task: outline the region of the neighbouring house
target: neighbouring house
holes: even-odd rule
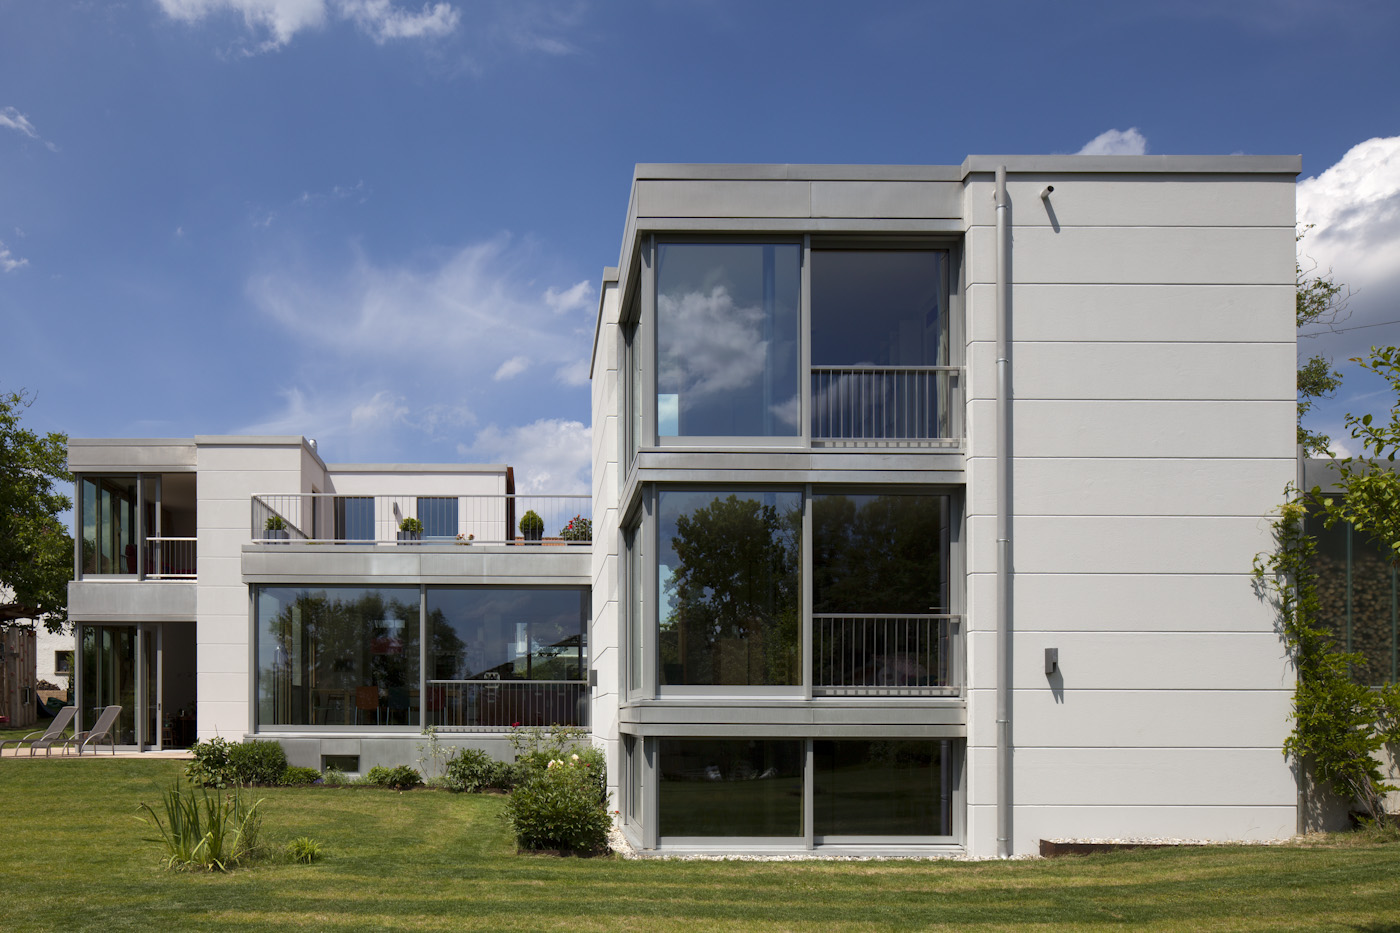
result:
[[[121,741],[150,748],[211,736],[277,738],[294,763],[347,768],[414,760],[421,728],[504,755],[513,724],[583,724],[605,750],[621,829],[643,851],[1022,854],[1056,837],[1287,838],[1300,826],[1299,785],[1279,749],[1287,730],[1293,672],[1249,575],[1253,556],[1270,545],[1267,516],[1294,475],[1294,185],[1299,157],[970,157],[960,166],[638,165],[617,266],[604,272],[592,358],[592,495],[577,498],[516,495],[508,467],[327,465],[302,437],[72,441],[80,526],[69,614],[79,626],[78,690],[85,713],[112,701],[127,707]],[[586,541],[564,533],[574,515],[593,523]]]

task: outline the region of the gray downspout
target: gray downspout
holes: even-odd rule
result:
[[[996,229],[996,357],[997,381],[995,414],[997,437],[996,463],[997,607],[997,683],[996,687],[997,753],[997,820],[998,854],[1001,858],[1011,857],[1012,791],[1010,697],[1011,679],[1011,608],[1012,586],[1010,523],[1010,420],[1009,416],[1010,366],[1008,343],[1010,326],[1008,203],[1005,166],[998,166],[995,179]]]

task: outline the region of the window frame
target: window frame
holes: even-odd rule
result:
[[[966,448],[966,361],[964,300],[964,249],[961,237],[946,234],[868,235],[758,233],[753,235],[668,232],[647,235],[639,242],[637,268],[622,320],[622,404],[628,423],[620,433],[624,468],[619,471],[621,487],[631,480],[639,452],[650,450],[685,451],[854,448],[876,450],[894,448],[956,452]],[[801,245],[798,329],[798,433],[780,436],[679,435],[662,438],[658,433],[658,397],[657,256],[660,245]],[[821,251],[924,251],[945,253],[943,291],[946,322],[947,363],[939,368],[953,371],[947,438],[812,439],[811,282],[812,252]]]

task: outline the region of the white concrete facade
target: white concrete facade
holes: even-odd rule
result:
[[[1296,472],[1294,444],[1293,200],[1297,158],[971,157],[960,167],[780,166],[637,166],[619,270],[606,272],[594,351],[595,496],[600,503],[594,584],[611,587],[609,599],[595,599],[595,655],[604,658],[626,644],[616,608],[624,600],[601,543],[619,540],[613,517],[634,507],[639,488],[696,478],[711,482],[876,482],[891,465],[854,452],[783,460],[784,446],[725,444],[722,455],[693,447],[667,455],[648,432],[635,455],[620,449],[616,425],[626,410],[618,358],[620,309],[636,307],[648,331],[648,244],[723,234],[739,242],[786,235],[844,237],[842,249],[878,248],[892,236],[949,246],[961,257],[950,299],[960,324],[966,432],[951,464],[948,450],[897,451],[922,462],[885,475],[893,482],[913,483],[921,465],[932,481],[957,487],[963,503],[962,562],[967,661],[962,846],[976,856],[997,854],[996,654],[996,228],[993,170],[1006,164],[1010,205],[1011,537],[1013,541],[1011,851],[1034,852],[1040,838],[1095,837],[1283,838],[1297,831],[1297,783],[1279,750],[1287,731],[1293,676],[1267,607],[1250,590],[1251,560],[1269,545],[1267,516]],[[620,738],[612,694],[595,696],[594,722],[609,747]],[[1059,671],[1048,678],[1042,665],[1046,648],[1059,649]],[[733,714],[715,707],[712,721],[734,723]]]

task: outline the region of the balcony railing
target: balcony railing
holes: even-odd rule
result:
[[[815,443],[830,446],[878,444],[888,446],[955,446],[962,438],[962,367],[949,366],[898,367],[893,366],[819,367],[811,367],[812,437]]]
[[[939,696],[960,694],[963,676],[961,621],[960,615],[813,614],[813,693],[822,696]]]
[[[150,579],[196,579],[197,538],[192,537],[147,537],[146,544],[145,578]]]
[[[429,680],[426,723],[443,731],[488,732],[506,731],[515,726],[588,726],[588,685],[583,681]]]
[[[533,495],[350,495],[310,493],[253,496],[252,501],[250,535],[256,543],[277,544],[292,542],[340,545],[428,545],[432,544],[581,546],[591,543],[591,497],[585,496]],[[531,511],[540,517],[542,528],[521,530],[521,522]],[[421,521],[422,532],[400,531],[405,518]]]

